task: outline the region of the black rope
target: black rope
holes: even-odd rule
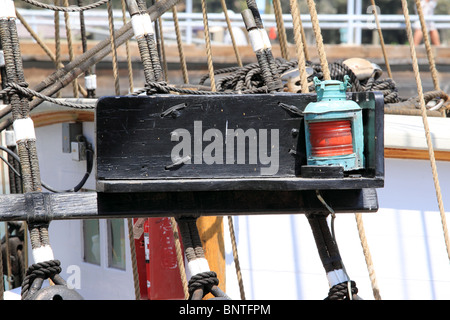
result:
[[[218,93],[239,93],[254,94],[271,92],[275,89],[266,85],[265,77],[270,78],[267,61],[263,63],[263,71],[260,63],[253,63],[240,67],[233,67],[214,70],[214,75],[221,75],[216,80],[216,84]],[[348,91],[360,92],[375,91],[382,91],[385,103],[396,103],[407,100],[398,96],[398,90],[395,81],[389,78],[381,79],[376,79],[377,73],[374,72],[369,78],[363,80],[359,80],[352,70],[340,61],[329,63],[330,75],[332,80],[343,81],[345,75],[349,75],[352,86]],[[294,60],[289,61],[281,58],[273,59],[273,67],[276,67],[278,74],[282,74],[290,70],[294,70],[298,68],[298,61]],[[307,60],[306,66],[312,69],[313,73],[308,76],[309,90],[311,93],[315,92],[315,87],[313,83],[314,76],[320,80],[324,80],[321,65]],[[199,85],[204,85],[209,78],[209,74],[205,74],[199,81]],[[300,80],[296,83],[300,88]],[[299,89],[296,93],[302,93]]]

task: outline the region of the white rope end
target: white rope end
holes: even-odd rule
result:
[[[33,249],[32,252],[35,264],[36,263],[38,263],[46,261],[54,260],[54,256],[53,251],[50,245],[45,245],[38,248]]]
[[[1,10],[0,17],[1,19],[5,19],[16,18],[15,8],[14,1],[12,0],[0,0],[0,6]]]
[[[14,120],[13,125],[14,133],[16,141],[16,142],[28,140],[35,140],[36,138],[33,120],[32,119],[28,117],[29,118],[18,119]]]
[[[90,74],[92,75],[85,76],[85,86],[87,90],[95,90],[97,87],[97,83],[96,79],[97,79],[95,74]]]
[[[135,37],[138,38],[142,37],[148,34],[154,34],[154,31],[152,22],[149,14],[145,13],[146,14],[141,14],[133,15],[131,19],[132,26],[134,33]]]
[[[349,280],[343,269],[338,269],[329,272],[326,274],[330,287],[332,287],[340,283],[341,283],[345,282]]]
[[[207,260],[204,258],[198,258],[188,262],[188,269],[191,275],[192,276],[201,273],[210,271],[209,265]]]
[[[253,29],[248,32],[248,33],[250,41],[251,44],[254,52],[255,52],[266,49],[270,49],[271,47],[270,39],[269,38],[266,30],[264,29]]]

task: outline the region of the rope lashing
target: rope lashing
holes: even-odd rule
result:
[[[22,181],[27,203],[31,212],[39,211],[43,206],[42,199],[37,199],[33,198],[33,194],[41,194],[42,189],[36,145],[36,139],[33,121],[29,118],[30,108],[30,104],[28,99],[22,94],[16,91],[9,94],[12,111],[14,132],[19,159],[21,164]],[[21,55],[17,32],[14,1],[6,1],[4,9],[0,15],[0,36],[5,57],[6,78],[6,82],[15,84],[20,83],[24,84],[25,80]],[[33,254],[36,263],[54,259],[48,235],[48,221],[43,221],[38,217],[33,217],[28,223]]]
[[[181,239],[183,243],[186,258],[188,262],[187,266],[191,274],[191,278],[188,283],[189,299],[194,300],[201,300],[206,294],[211,293],[218,299],[231,299],[218,287],[219,281],[217,278],[217,274],[209,269],[208,261],[206,260],[196,223],[196,218],[184,217],[176,219],[180,230]]]
[[[269,92],[273,92],[282,91],[282,84],[272,52],[271,45],[267,32],[264,28],[263,23],[256,4],[255,0],[247,0],[247,4],[248,8],[241,13],[248,33],[253,50],[257,58],[263,80],[268,89]]]
[[[131,17],[131,21],[135,38],[136,38],[143,66],[146,83],[148,83],[161,80],[162,72],[157,49],[152,21],[149,14],[146,11],[145,4],[134,0],[127,0],[127,6]]]

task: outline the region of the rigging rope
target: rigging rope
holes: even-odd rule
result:
[[[64,14],[65,22],[66,36],[69,53],[69,62],[73,60],[74,57],[72,39],[72,34],[69,15],[67,11],[65,11]],[[74,79],[72,83],[73,87],[73,94],[75,98],[78,98],[78,80]],[[62,1],[64,2],[64,7],[69,7],[69,1],[67,0]]]
[[[276,21],[277,29],[279,40],[281,55],[281,57],[287,60],[289,60],[288,46],[287,41],[286,31],[284,25],[282,13],[282,9],[280,0],[273,0],[273,3],[274,13]]]
[[[435,90],[440,90],[438,75],[438,73],[435,64],[434,56],[432,50],[430,41],[424,16],[422,5],[420,0],[416,0],[415,2],[422,30],[424,42],[426,49],[426,51],[429,62],[430,71],[432,75],[432,79],[434,86]]]
[[[177,8],[175,4],[172,8],[172,12],[173,18],[176,37],[177,45],[179,56],[184,83],[187,84],[189,83],[189,79],[186,61],[182,42],[182,38],[180,30],[178,17],[177,12]]]
[[[111,0],[101,0],[91,4],[89,4],[85,6],[79,7],[74,6],[66,7],[68,6],[63,7],[54,5],[45,4],[35,0],[22,0],[25,2],[40,8],[47,9],[55,11],[70,12],[79,12],[88,10],[96,8],[104,4],[109,2]]]
[[[210,39],[210,35],[208,23],[207,11],[206,4],[206,0],[201,0],[202,15],[204,28],[204,34],[206,50],[207,58],[207,63],[209,74],[210,81],[211,91],[215,92],[216,90],[216,85],[214,75],[214,69],[212,59],[212,55]]]
[[[225,16],[226,23],[227,23],[228,30],[236,58],[238,66],[242,67],[243,66],[242,62],[237,45],[235,40],[234,33],[229,16],[227,6],[225,0],[220,0],[221,2],[222,9]]]
[[[376,277],[375,270],[373,266],[372,256],[371,255],[367,240],[365,233],[364,226],[361,213],[355,213],[355,217],[357,225],[358,232],[360,239],[360,241],[363,251],[366,262],[366,264],[371,282],[373,294],[376,300],[381,300],[381,297]]]
[[[232,216],[228,216],[228,222],[231,241],[232,246],[233,256],[235,264],[236,273],[240,292],[241,300],[245,300],[245,292],[244,288],[242,275],[238,254],[237,246],[234,228],[233,220]]]
[[[419,95],[420,109],[421,109],[423,122],[428,149],[433,178],[439,210],[440,212],[447,254],[450,260],[450,244],[445,213],[439,181],[435,158],[427,116],[422,84],[419,72],[418,62],[414,45],[412,30],[409,14],[407,2],[406,0],[402,0],[402,8],[405,18],[407,35],[410,46],[410,52],[412,60],[412,64],[416,82],[417,90]]]
[[[134,236],[133,225],[133,219],[131,218],[127,218],[128,230],[129,239],[130,247],[130,251],[132,266],[133,279],[135,295],[135,300],[139,300],[141,299],[139,277],[137,264],[136,251]]]
[[[174,236],[175,250],[176,248],[177,263],[180,274],[185,300],[189,300],[189,292],[184,265],[184,256],[182,251],[180,238],[178,230],[178,226],[175,218],[174,217],[170,217],[170,219],[172,230]]]
[[[108,22],[109,26],[110,38],[110,43],[112,55],[112,65],[114,82],[115,92],[116,95],[120,95],[119,74],[118,62],[116,46],[115,32],[114,25],[114,21],[112,5],[111,1],[108,1],[107,4]]]
[[[129,40],[126,40],[125,43],[126,54],[127,60],[128,80],[129,84],[129,88],[130,92],[133,92],[134,90],[133,72],[130,51]],[[126,16],[126,0],[121,0],[122,20],[124,25],[126,25],[127,21]]]
[[[328,64],[321,31],[317,14],[316,7],[314,0],[307,0],[307,2],[310,13],[312,25],[316,40],[317,48],[318,53],[324,76],[324,80],[330,80],[330,72],[328,68]]]
[[[375,20],[381,46],[384,59],[387,71],[389,78],[393,78],[392,74],[388,57],[386,51],[384,39],[381,27],[379,21],[377,9],[378,8],[375,3],[375,0],[371,0],[372,6],[372,11],[374,15]]]
[[[294,37],[296,45],[296,49],[298,61],[298,66],[300,74],[300,79],[301,91],[304,93],[309,93],[308,83],[306,69],[305,44],[303,41],[301,33],[302,28],[300,16],[300,12],[298,6],[297,0],[290,0],[290,8],[293,21],[294,33]]]

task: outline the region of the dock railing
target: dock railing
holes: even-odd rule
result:
[[[332,29],[341,31],[340,43],[360,45],[362,41],[361,34],[363,30],[372,30],[376,29],[375,18],[374,14],[318,14],[322,30]],[[18,11],[32,27],[34,31],[44,39],[54,38],[54,12],[49,10],[19,9]],[[184,43],[189,44],[199,42],[203,43],[203,37],[196,34],[203,31],[202,13],[195,13],[177,12]],[[107,11],[95,9],[84,12],[86,29],[95,39],[101,39],[109,36]],[[217,32],[221,36],[213,37],[213,41],[220,43],[224,42],[227,25],[223,13],[208,13],[209,25],[211,33]],[[380,25],[383,30],[405,30],[404,15],[387,15],[379,14]],[[175,39],[173,17],[171,12],[166,12],[163,16],[163,22],[164,38],[168,40]],[[450,29],[450,15],[434,15],[427,17],[427,21],[434,21],[438,30]],[[240,13],[235,13],[230,11],[229,16],[231,20],[231,25],[235,28],[244,30],[245,27]],[[266,28],[276,27],[274,14],[263,14],[262,18]],[[79,29],[79,13],[70,13],[70,21],[74,35]],[[122,13],[119,9],[114,11],[116,30],[122,26]],[[306,14],[301,15],[303,27],[307,30],[312,28],[310,16]],[[283,14],[284,25],[287,30],[292,29],[292,16],[288,14]],[[64,28],[64,15],[60,11],[60,20],[61,28]],[[28,37],[26,30],[19,30],[19,37]],[[418,20],[418,15],[411,15],[412,24]]]

